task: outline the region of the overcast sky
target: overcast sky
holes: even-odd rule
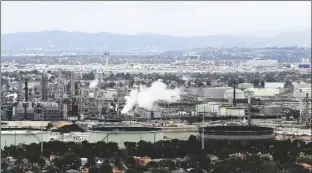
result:
[[[311,2],[307,1],[297,2],[293,1],[289,2],[269,2],[265,1],[253,2],[195,2],[169,2],[157,1],[133,2],[77,2],[22,2],[6,1],[1,3],[1,29],[2,33],[8,33],[50,30],[78,31],[94,33],[97,32],[108,32],[126,34],[149,33],[155,33],[184,36],[195,35],[228,34],[238,35],[245,34],[254,34],[258,32],[265,33],[279,32],[294,29],[311,29]]]

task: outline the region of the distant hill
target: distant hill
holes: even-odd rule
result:
[[[311,31],[300,31],[286,32],[270,38],[262,38],[237,36],[223,35],[201,36],[183,37],[179,37],[157,34],[144,34],[130,35],[106,33],[107,32],[95,33],[72,32],[60,31],[43,31],[41,32],[30,32],[7,34],[3,34],[1,38],[2,44],[2,50],[21,50],[38,48],[45,50],[56,50],[97,51],[104,52],[102,51],[121,52],[161,52],[173,50],[177,51],[195,48],[212,47],[255,47],[276,46],[311,46]]]

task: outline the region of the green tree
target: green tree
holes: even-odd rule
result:
[[[99,173],[101,171],[99,169],[95,167],[91,167],[90,169],[89,167],[89,173]]]
[[[170,159],[163,159],[165,160],[161,160],[159,163],[160,168],[161,167],[166,167],[170,169],[168,170],[172,170],[176,168],[176,165],[174,161]]]
[[[88,159],[86,164],[84,165],[86,168],[90,168],[96,164],[95,161],[94,157],[90,156],[86,159]]]
[[[229,148],[225,148],[221,150],[217,155],[219,158],[220,159],[222,160],[228,158],[230,153],[230,149]]]
[[[112,170],[112,166],[108,164],[102,164],[100,167],[100,173],[112,173],[113,171]]]
[[[10,173],[20,173],[24,172],[21,166],[17,166],[13,167],[10,171]]]
[[[130,168],[135,166],[136,165],[136,161],[132,156],[128,156],[125,160],[125,162],[126,166],[130,167]]]
[[[45,166],[46,162],[44,158],[42,157],[40,157],[38,161],[38,166],[39,164],[40,168],[43,168]]]
[[[158,163],[154,161],[151,161],[147,163],[146,167],[151,168],[158,168],[159,166],[159,164]]]
[[[286,163],[280,166],[280,170],[279,173],[309,173],[310,171],[308,169],[304,169],[301,165],[296,164],[296,163],[295,163],[290,162]]]
[[[46,129],[50,130],[53,126],[54,125],[50,122],[49,122],[46,127]]]
[[[210,170],[210,163],[211,161],[209,157],[207,157],[204,153],[199,155],[196,157],[196,159],[199,163],[199,168],[203,169],[207,171]]]
[[[76,170],[81,166],[81,162],[80,157],[76,154],[72,152],[69,152],[65,153],[62,157],[58,158],[56,158],[54,159],[54,163],[62,170],[68,170],[72,169]]]
[[[89,73],[83,74],[82,77],[83,80],[94,80],[95,79],[95,75],[93,71],[92,71]]]

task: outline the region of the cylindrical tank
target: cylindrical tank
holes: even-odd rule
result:
[[[225,91],[224,95],[224,99],[233,99],[234,95],[234,89],[229,89]],[[235,92],[235,96],[236,98],[234,99],[243,99],[245,98],[244,93],[242,90],[238,89],[236,89]]]

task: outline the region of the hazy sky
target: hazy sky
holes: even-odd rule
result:
[[[26,32],[31,31],[58,30],[92,32],[107,32],[127,34],[148,33],[156,33],[172,35],[184,35],[182,36],[195,35],[226,34],[243,34],[255,33],[258,31],[264,31],[261,33],[267,33],[283,31],[291,29],[311,29],[311,2],[307,1],[297,2],[268,2],[264,1],[254,2],[208,2],[188,2],[184,1],[178,2],[147,2],[149,1],[141,2],[75,2],[10,2],[6,1],[1,3],[1,29],[2,33]]]

